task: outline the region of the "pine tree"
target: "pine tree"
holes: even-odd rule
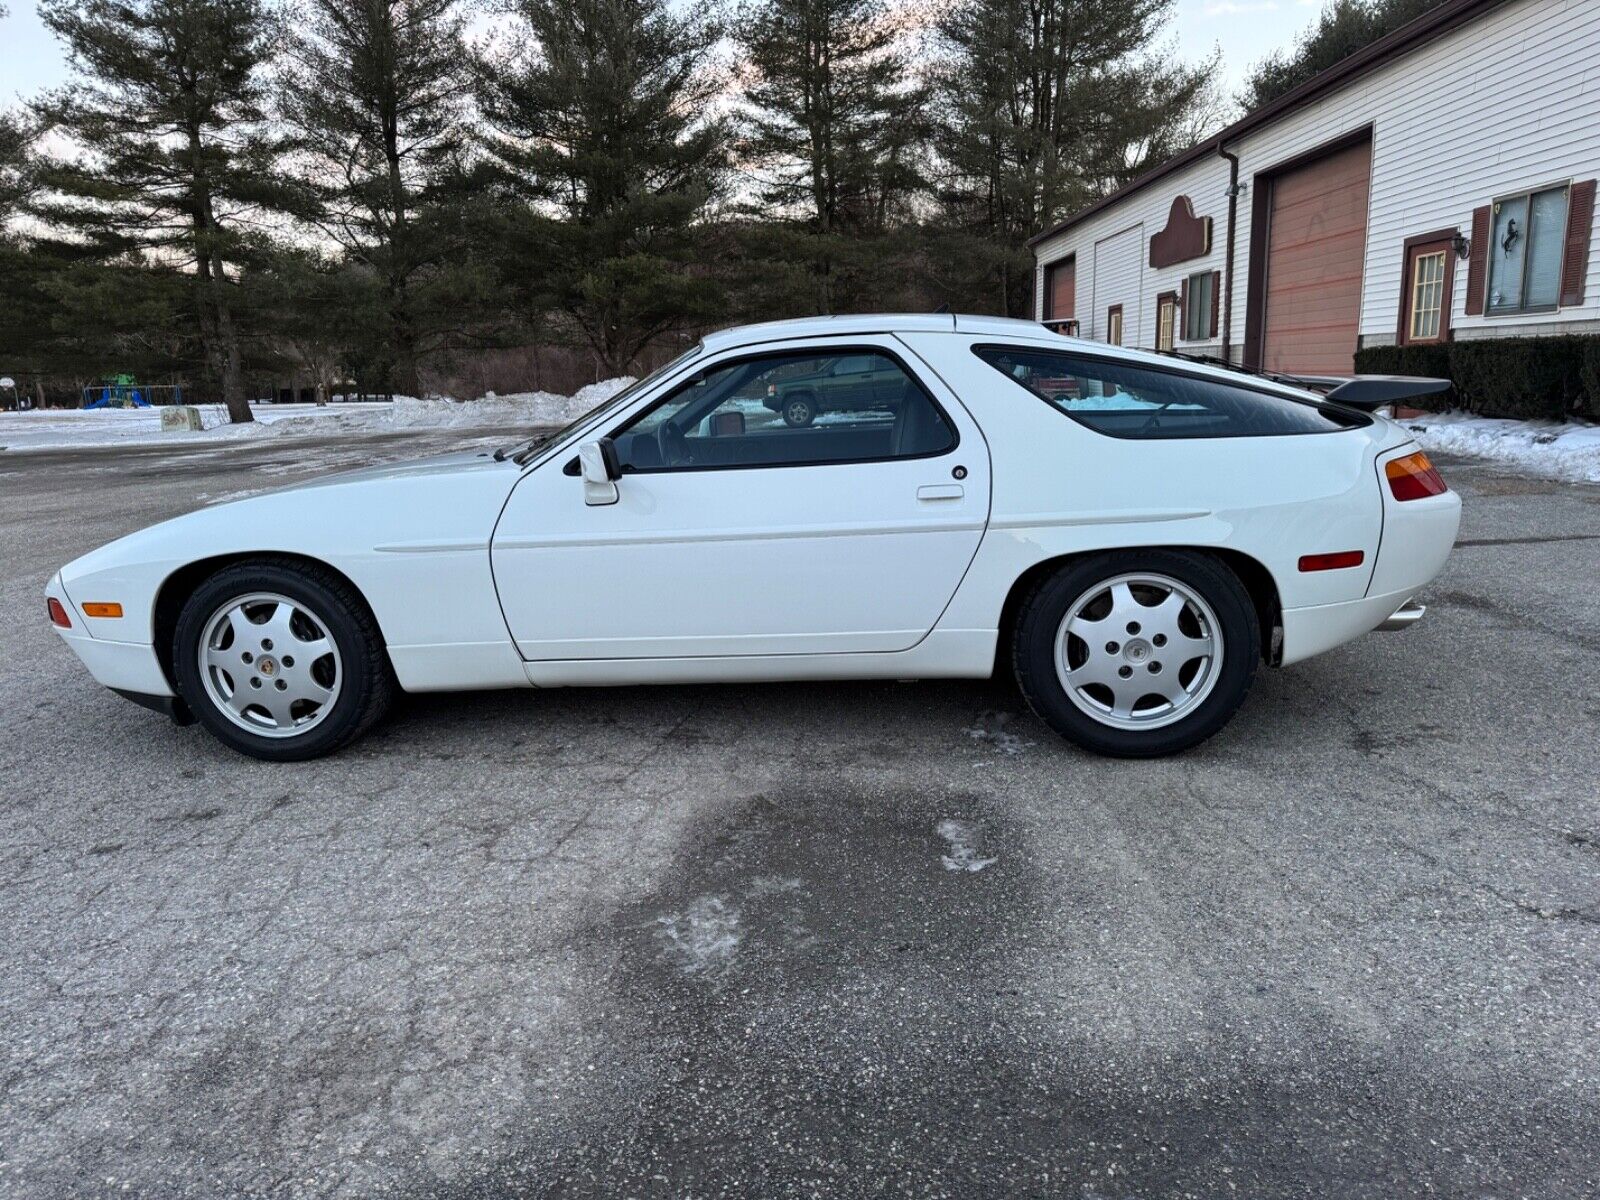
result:
[[[248,249],[243,232],[263,211],[293,207],[293,196],[274,177],[281,146],[266,127],[264,68],[275,32],[259,0],[41,0],[43,21],[67,44],[75,79],[38,105],[41,116],[86,153],[52,158],[41,175],[48,194],[37,210],[42,220],[81,234],[107,257],[187,263],[193,289],[191,311],[203,357],[235,422],[250,422],[231,268]]]
[[[283,111],[302,137],[325,208],[320,224],[356,262],[369,266],[383,282],[392,383],[400,392],[420,394],[419,360],[457,318],[429,294],[436,275],[447,270],[460,250],[459,217],[444,183],[457,168],[466,133],[466,96],[471,83],[458,0],[307,0],[298,16],[290,53],[295,67],[284,83]]]
[[[871,244],[907,214],[910,197],[923,185],[918,163],[926,131],[923,116],[925,93],[911,82],[904,37],[882,0],[758,0],[740,12],[738,38],[753,79],[744,92],[746,169],[753,173],[769,251],[792,256],[805,266],[809,285],[804,311],[828,313],[880,301],[884,247]],[[804,237],[783,228],[788,221],[800,225]]]
[[[1252,69],[1240,99],[1246,109],[1255,109],[1284,94],[1332,65],[1439,5],[1443,0],[1327,0],[1315,25],[1301,35],[1292,50],[1275,50]]]
[[[942,190],[944,230],[965,241],[964,255],[983,264],[979,286],[997,311],[1020,316],[1031,309],[1032,263],[1025,247],[1026,238],[1183,148],[1197,133],[1193,112],[1208,111],[1211,64],[1186,67],[1159,56],[1155,42],[1173,0],[970,0],[948,11],[939,24],[942,107],[938,145],[945,172]]]
[[[697,16],[675,14],[666,0],[513,0],[508,9],[517,20],[517,38],[507,49],[485,54],[478,62],[480,102],[491,131],[484,144],[506,185],[506,252],[528,311],[550,310],[569,320],[609,374],[625,372],[646,346],[670,329],[705,321],[721,312],[721,291],[697,262],[697,222],[720,190],[727,135],[722,122],[707,114],[722,84],[709,62],[719,31]]]

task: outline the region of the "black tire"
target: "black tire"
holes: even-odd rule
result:
[[[781,413],[785,424],[794,428],[806,427],[812,424],[817,414],[816,404],[813,396],[807,392],[783,397]]]
[[[387,712],[398,688],[380,632],[360,594],[337,574],[314,565],[276,559],[239,563],[220,570],[200,585],[184,604],[175,627],[173,661],[178,692],[199,721],[223,743],[244,754],[267,761],[300,761],[328,754],[355,740]],[[320,620],[338,652],[339,689],[328,710],[303,733],[266,737],[247,730],[224,713],[203,682],[199,658],[201,640],[212,617],[231,602],[256,593],[272,593],[304,606]]]
[[[1239,579],[1222,562],[1201,553],[1155,550],[1131,550],[1100,553],[1073,561],[1038,582],[1021,604],[1013,638],[1013,666],[1020,689],[1035,714],[1060,735],[1087,750],[1114,757],[1143,758],[1173,754],[1195,746],[1221,729],[1241,704],[1252,683],[1261,656],[1259,622],[1253,602]],[[1170,723],[1147,729],[1118,728],[1091,714],[1072,699],[1057,670],[1057,636],[1071,607],[1092,588],[1123,575],[1162,575],[1189,588],[1211,608],[1221,632],[1222,651],[1209,692],[1192,702],[1194,708]]]

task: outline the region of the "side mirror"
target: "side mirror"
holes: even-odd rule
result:
[[[616,481],[620,476],[620,468],[613,440],[606,438],[595,442],[585,443],[579,447],[580,472],[584,482],[584,504],[591,506],[602,506],[618,503],[619,495]]]

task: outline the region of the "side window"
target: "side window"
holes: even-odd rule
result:
[[[1366,423],[1360,415],[1324,407],[1309,399],[1303,401],[1215,379],[1056,352],[1014,347],[978,346],[973,349],[983,360],[1066,415],[1097,432],[1121,438],[1165,439],[1298,434],[1326,432]]]
[[[716,365],[694,377],[613,436],[623,472],[818,464],[932,456],[953,449],[957,440],[954,429],[921,385],[890,356],[874,352],[803,351],[753,357]]]

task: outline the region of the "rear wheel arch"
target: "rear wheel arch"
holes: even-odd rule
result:
[[[382,637],[382,626],[360,587],[343,572],[326,561],[311,556],[285,552],[237,552],[197,560],[179,568],[167,576],[158,590],[153,608],[153,645],[167,681],[176,694],[177,683],[174,665],[174,643],[179,616],[186,602],[205,581],[225,568],[247,563],[256,563],[312,569],[332,575],[351,590],[360,601],[372,623]]]
[[[1233,549],[1179,544],[1100,547],[1045,559],[1032,565],[1013,582],[1002,606],[994,667],[995,675],[1007,671],[1018,617],[1024,603],[1037,584],[1065,566],[1095,554],[1123,551],[1166,551],[1202,555],[1220,562],[1238,579],[1249,595],[1256,612],[1262,636],[1261,656],[1268,665],[1276,665],[1281,654],[1281,603],[1276,582],[1266,566],[1251,556]]]

